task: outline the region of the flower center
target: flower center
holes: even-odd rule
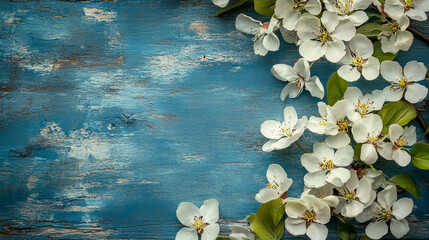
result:
[[[369,99],[365,102],[361,101],[360,97],[357,102],[357,104],[354,104],[355,108],[355,109],[360,115],[364,115],[371,111],[375,109],[375,107],[372,107],[372,109],[370,109],[371,107],[374,103],[374,101],[370,101]]]
[[[352,0],[337,0],[337,2],[336,7],[341,10],[344,14],[347,14],[352,12],[356,9],[352,6],[354,5],[354,1]]]
[[[306,2],[302,2],[301,0],[294,0],[294,7],[293,7],[296,11],[301,12],[303,9],[304,11],[305,5],[306,7]]]
[[[368,141],[372,142],[370,143],[375,143],[379,140],[378,136],[380,135],[380,132],[371,131],[369,134],[368,138],[367,136]]]
[[[327,159],[325,156],[323,159],[323,162],[319,162],[319,165],[321,169],[328,171],[335,167],[335,165],[334,165],[332,160],[327,160]]]
[[[317,40],[323,43],[323,44],[327,42],[328,41],[332,41],[332,39],[330,33],[323,27],[319,27],[319,32],[316,38],[316,40]]]
[[[280,127],[280,130],[284,135],[288,137],[292,136],[294,131],[290,128],[287,126],[285,122],[284,121]]]
[[[391,211],[392,210],[387,210],[383,208],[378,208],[375,210],[377,215],[373,216],[373,220],[377,222],[385,222],[391,219],[393,215]]]
[[[408,81],[407,78],[403,77],[402,78],[399,82],[398,80],[398,85],[403,88],[404,88],[408,85]]]
[[[316,218],[316,214],[313,210],[309,211],[307,210],[304,215],[304,220],[306,221],[307,225],[311,224]]]
[[[404,5],[406,11],[407,11],[414,7],[415,5],[414,1],[412,0],[402,0],[402,2]]]
[[[342,132],[343,131],[348,131],[348,129],[349,121],[347,119],[343,119],[337,122],[338,130],[338,131]]]
[[[406,134],[402,136],[395,142],[395,145],[399,147],[403,147],[407,145],[408,143],[408,141],[404,139],[406,136]]]
[[[408,82],[407,76],[406,78],[404,75],[404,73],[402,73],[402,78],[397,82],[395,82],[391,81],[391,85],[392,84],[390,88],[392,90],[397,90],[406,88],[406,87],[412,83]]]
[[[351,191],[344,187],[343,189],[339,189],[338,191],[340,195],[341,196],[345,198],[346,198],[347,201],[350,201],[356,199],[356,195],[354,191]]]
[[[274,176],[275,179],[269,183],[267,185],[266,183],[266,188],[276,193],[277,194],[281,194],[279,187],[280,187],[279,183],[277,183],[277,178],[278,177]]]
[[[393,22],[389,24],[389,27],[392,33],[395,34],[396,34],[397,30],[398,32],[399,27],[397,22],[395,21],[393,21]]]
[[[203,221],[203,217],[201,216],[194,216],[194,223],[192,225],[196,227],[197,232],[200,234],[204,233],[203,232],[204,226],[205,228],[208,224],[209,223],[204,223]]]

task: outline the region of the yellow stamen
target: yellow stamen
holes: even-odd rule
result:
[[[316,214],[313,210],[309,211],[307,210],[304,215],[304,218],[307,224],[311,224],[316,218]]]
[[[321,167],[324,170],[328,170],[328,171],[335,167],[335,165],[334,165],[332,160],[327,160],[327,159],[326,157],[323,158],[323,162],[319,162],[320,169]]]
[[[302,12],[300,11],[304,10],[305,6],[306,6],[306,2],[303,2],[299,0],[294,0],[294,9],[299,12]]]
[[[338,130],[338,131],[342,132],[340,131],[348,131],[348,129],[349,121],[347,119],[343,119],[337,122]]]

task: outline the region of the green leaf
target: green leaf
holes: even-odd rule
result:
[[[346,222],[348,223],[339,222],[337,226],[337,233],[341,240],[355,240],[357,236],[357,231],[354,225],[350,223]]]
[[[359,239],[362,240],[373,240],[367,236],[368,235],[364,235]]]
[[[379,112],[378,115],[382,118],[384,126],[382,133],[385,135],[387,134],[389,130],[389,126],[396,123],[400,125],[401,126],[405,125],[415,118],[416,118],[417,114],[416,111],[413,106],[403,101],[399,101],[397,102],[391,102],[387,104],[384,105]]]
[[[425,132],[423,136],[426,136],[429,132],[429,127],[428,127]],[[428,124],[429,126],[429,121]]]
[[[338,101],[342,99],[343,99],[344,94],[348,87],[349,86],[348,82],[343,79],[339,76],[337,72],[334,72],[330,77],[327,84],[327,97],[328,103],[331,107],[332,106]]]
[[[380,62],[387,60],[394,60],[398,54],[399,53],[394,54],[388,53],[384,53],[381,48],[381,43],[382,42],[378,41],[374,43],[374,51],[373,56],[379,59]]]
[[[263,15],[271,17],[274,15],[274,11],[276,0],[254,0],[254,7],[255,11]]]
[[[247,217],[248,222],[249,220],[249,223],[252,223],[256,217],[256,214],[252,214],[248,216]]]
[[[355,145],[354,150],[354,155],[353,159],[358,162],[361,162],[360,156],[361,152],[361,150],[363,143],[359,143]]]
[[[357,31],[358,34],[362,34],[368,37],[375,37],[383,31],[380,24],[372,22],[371,22],[363,25],[358,28]]]
[[[228,7],[224,8],[222,8],[216,11],[216,14],[217,16],[230,10],[240,6],[249,1],[247,0],[239,0],[238,2]]]
[[[283,217],[284,219],[285,210],[282,199],[277,199],[271,201],[267,203],[262,204],[259,208],[255,216],[251,218],[251,222],[250,229],[262,240],[277,240],[281,239],[284,233],[284,224]]]
[[[412,177],[413,176],[411,176],[407,174],[398,174],[389,179],[390,182],[394,183],[402,188],[417,198],[421,198],[418,191],[416,183]]]
[[[369,18],[374,17],[376,17],[380,19],[379,21],[382,23],[387,22],[387,21],[386,17],[382,14],[378,13],[367,13],[367,14]]]
[[[410,153],[410,154],[412,158],[411,160],[412,162],[417,168],[425,170],[429,170],[429,144],[419,142],[415,144]]]

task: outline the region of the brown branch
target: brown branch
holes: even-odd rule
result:
[[[417,38],[429,44],[429,37],[425,36],[424,34],[415,29],[411,27],[408,27],[407,30],[408,30]]]

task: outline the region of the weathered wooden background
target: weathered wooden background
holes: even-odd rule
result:
[[[271,65],[278,63],[293,64],[299,57],[296,47],[283,42],[280,51],[263,58],[253,55],[251,37],[235,31],[234,22],[238,12],[252,13],[250,7],[218,17],[214,14],[217,8],[208,0],[28,1],[0,1],[0,109],[0,237],[13,239],[52,238],[84,239],[97,238],[173,239],[181,226],[175,214],[177,206],[181,201],[191,201],[199,206],[205,199],[216,198],[220,203],[222,235],[227,236],[229,223],[245,222],[245,216],[256,211],[258,205],[253,196],[265,183],[265,170],[270,163],[280,163],[294,180],[289,195],[298,197],[302,189],[305,170],[298,161],[302,153],[296,146],[275,153],[263,153],[260,149],[265,140],[259,132],[259,125],[266,119],[282,119],[282,110],[286,104],[296,106],[299,115],[317,115],[316,100],[306,92],[298,99],[282,102],[278,96],[284,84],[270,75]],[[429,239],[429,189],[427,173],[410,166],[405,170],[418,180],[422,200],[414,199],[416,206],[410,218],[411,230],[407,238]],[[403,64],[410,60],[428,62],[428,46],[417,40],[409,53],[402,53],[397,59]],[[320,60],[311,70],[325,83],[338,66]],[[355,84],[367,92],[388,85],[383,79],[370,82],[360,81]],[[308,149],[320,137],[307,131],[301,141]],[[404,171],[392,163],[384,163],[388,176]],[[428,22],[420,22],[415,26],[429,36]],[[336,239],[335,225],[331,225],[331,238]],[[419,127],[419,139],[423,133]]]

